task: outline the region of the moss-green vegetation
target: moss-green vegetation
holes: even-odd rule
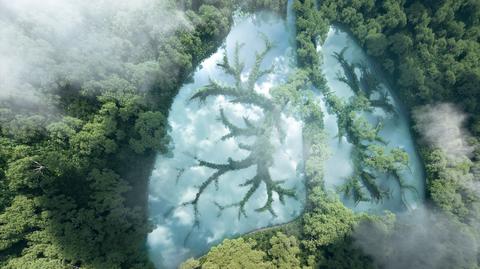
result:
[[[210,252],[199,261],[192,259],[188,260],[179,267],[183,269],[191,269],[198,268],[201,264],[203,268],[263,268],[261,269],[278,268],[286,269],[295,268],[301,268],[299,256],[300,251],[298,242],[294,236],[288,237],[281,233],[277,233],[268,241],[269,245],[268,252],[254,249],[256,245],[255,240],[239,238],[231,240],[227,239],[219,246],[212,248]],[[224,257],[231,257],[227,259]]]

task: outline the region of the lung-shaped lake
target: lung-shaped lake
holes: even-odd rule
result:
[[[225,238],[246,233],[259,228],[287,222],[301,214],[304,200],[302,124],[294,118],[285,116],[270,105],[270,89],[284,82],[294,66],[294,51],[292,47],[291,32],[283,19],[261,13],[246,17],[238,17],[223,47],[202,63],[193,76],[193,81],[183,86],[174,101],[169,118],[172,151],[166,156],[158,156],[150,182],[149,204],[151,219],[155,226],[148,238],[148,245],[152,259],[157,267],[174,267],[186,258],[204,253],[209,247]]]
[[[295,70],[294,26],[291,14],[284,20],[269,14],[260,13],[249,16],[238,16],[224,46],[203,62],[193,75],[191,82],[182,87],[174,101],[169,115],[171,146],[170,154],[158,156],[149,186],[149,210],[154,229],[148,236],[148,246],[152,260],[158,268],[173,268],[189,257],[200,255],[225,238],[240,235],[265,227],[289,222],[301,214],[305,200],[304,155],[302,136],[302,122],[278,109],[272,100],[271,90],[284,83]],[[325,189],[331,194],[340,196],[345,205],[357,211],[381,212],[385,210],[400,211],[417,206],[424,198],[424,180],[423,169],[411,135],[407,115],[383,75],[348,33],[337,27],[332,27],[324,44],[318,49],[324,60],[322,71],[326,79],[326,88],[319,92],[318,99],[323,111],[325,131],[330,154],[324,164]]]

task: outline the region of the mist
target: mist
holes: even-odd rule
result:
[[[127,1],[103,0],[99,1],[51,0],[40,1],[32,0],[0,0],[0,100],[7,98],[38,103],[55,89],[68,83],[79,85],[85,92],[101,92],[120,88],[124,90],[143,90],[149,88],[153,77],[165,69],[174,68],[167,60],[158,61],[158,51],[163,42],[178,29],[188,29],[192,27],[184,12],[176,8],[175,1],[165,0],[141,0]]]
[[[472,155],[474,148],[467,141],[472,137],[464,127],[465,120],[469,117],[454,105],[450,103],[442,103],[435,105],[428,105],[417,108],[413,112],[413,116],[416,123],[415,128],[421,135],[424,142],[435,148],[440,148],[450,157],[467,157]]]
[[[468,116],[452,103],[442,103],[440,104],[423,106],[414,110],[413,115],[415,122],[414,128],[421,134],[421,141],[428,144],[432,148],[440,149],[447,156],[448,167],[454,167],[462,164],[466,164],[472,168],[463,175],[458,179],[458,183],[467,189],[474,192],[477,197],[480,196],[480,177],[478,159],[476,163],[472,162],[476,148],[472,142],[473,137],[464,126]]]
[[[476,264],[478,249],[478,244],[475,239],[472,232],[467,226],[455,223],[454,219],[439,212],[434,212],[421,206],[413,211],[408,213],[397,215],[397,220],[395,224],[391,222],[381,223],[363,222],[354,231],[355,244],[360,247],[363,251],[374,259],[376,265],[382,268],[393,269],[416,268],[435,269],[446,268],[471,268],[470,265]],[[394,224],[395,228],[391,229]]]
[[[392,269],[409,268],[470,268],[477,263],[477,256],[479,251],[478,240],[475,236],[475,232],[480,226],[477,218],[469,216],[463,221],[469,225],[460,222],[456,217],[447,213],[443,213],[440,209],[423,206],[414,210],[397,215],[397,219],[381,222],[362,222],[354,231],[355,244],[374,260],[375,264],[382,268]],[[473,195],[478,199],[479,193],[478,174],[475,170],[475,165],[472,159],[475,148],[469,141],[473,138],[464,127],[465,121],[469,117],[453,104],[447,103],[423,106],[413,110],[414,128],[420,133],[420,141],[427,144],[432,149],[441,150],[445,156],[444,165],[448,170],[444,176],[433,180],[446,180],[445,184],[451,184],[446,181],[451,180]],[[470,167],[465,172],[461,167]],[[474,202],[470,197],[469,206]]]

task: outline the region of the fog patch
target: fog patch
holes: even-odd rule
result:
[[[175,67],[159,63],[157,57],[159,45],[177,30],[192,28],[184,13],[176,8],[175,1],[165,0],[141,0],[129,1],[103,0],[99,1],[51,0],[40,1],[32,0],[0,0],[0,100],[10,98],[37,102],[47,93],[67,82],[79,84],[86,91],[102,91],[116,88],[133,89],[145,89],[149,87],[154,76],[163,69]]]
[[[478,197],[480,196],[480,165],[479,154],[474,154],[478,147],[474,142],[475,139],[464,126],[468,116],[452,103],[442,103],[435,105],[428,105],[418,108],[413,111],[413,117],[416,123],[415,128],[421,135],[423,142],[425,142],[430,146],[442,150],[446,154],[447,167],[459,167],[467,165],[469,168],[460,179],[458,183],[467,189],[471,191]]]
[[[371,256],[380,268],[394,269],[413,268],[437,269],[446,268],[470,268],[477,263],[478,244],[475,240],[472,230],[466,226],[456,222],[451,218],[438,212],[433,212],[422,207],[408,213],[397,216],[397,220],[395,224],[391,221],[386,223],[372,222],[363,222],[354,231],[355,244],[361,248],[365,254]]]
[[[365,221],[359,224],[354,231],[355,244],[365,253],[373,258],[375,264],[381,268],[393,269],[408,268],[474,268],[477,264],[477,257],[479,249],[477,231],[479,227],[477,219],[470,217],[465,221],[469,224],[460,223],[456,217],[435,209],[421,207],[397,216],[396,222],[393,218],[384,222],[372,221]],[[437,161],[440,167],[446,167],[444,172],[448,178],[454,178],[462,187],[471,191],[478,196],[479,192],[478,173],[472,160],[475,148],[471,142],[472,137],[464,127],[465,121],[469,117],[453,104],[447,103],[432,105],[426,105],[413,110],[414,128],[421,134],[421,142],[428,144],[433,149],[439,149],[442,153]],[[433,180],[446,180],[441,177]]]
[[[413,117],[416,123],[415,128],[422,136],[423,141],[433,147],[442,149],[449,157],[456,157],[471,156],[474,149],[467,141],[472,137],[464,127],[465,120],[469,117],[454,105],[450,103],[441,103],[441,104],[421,106],[413,111]]]

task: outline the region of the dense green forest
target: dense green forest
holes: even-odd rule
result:
[[[273,1],[186,0],[169,2],[171,7],[184,9],[187,20],[193,23],[193,29],[181,29],[161,41],[155,39],[145,62],[167,62],[176,68],[162,69],[158,66],[134,65],[128,79],[113,75],[81,82],[64,79],[57,81],[43,98],[41,103],[24,104],[11,99],[0,99],[0,268],[154,268],[148,258],[145,243],[146,236],[152,229],[147,216],[147,185],[156,154],[168,151],[169,142],[167,117],[173,99],[184,82],[189,80],[194,69],[220,46],[232,26],[234,11],[253,12],[262,8],[286,16],[287,0]],[[187,260],[180,268],[395,268],[386,265],[408,255],[390,243],[415,229],[414,224],[404,222],[390,213],[380,216],[355,213],[344,206],[340,200],[327,194],[323,187],[323,153],[322,112],[307,98],[303,100],[299,93],[313,86],[323,92],[329,92],[321,70],[322,59],[316,47],[324,42],[330,25],[337,24],[350,30],[366,50],[381,66],[397,90],[397,94],[411,113],[412,120],[418,123],[417,114],[428,113],[416,107],[439,102],[453,102],[470,116],[467,120],[471,153],[461,156],[453,156],[422,141],[419,127],[415,130],[427,174],[427,208],[443,220],[426,222],[432,228],[432,236],[444,234],[441,245],[452,253],[449,257],[440,257],[436,268],[479,268],[480,261],[477,244],[480,240],[480,199],[474,188],[480,179],[480,2],[476,0],[386,0],[294,0],[293,7],[296,18],[296,57],[300,67],[283,86],[276,89],[272,95],[275,105],[289,103],[299,111],[305,123],[304,138],[310,146],[306,162],[308,198],[302,216],[290,223],[224,241],[200,258]],[[359,231],[376,235],[367,239],[382,246],[383,255],[366,253],[356,241]],[[138,77],[147,72],[154,75],[149,90],[140,90],[144,86]],[[402,151],[391,152],[398,157],[388,165],[393,174],[402,163]],[[292,196],[290,190],[266,183],[277,195]],[[202,98],[220,93],[207,89],[193,98]],[[233,137],[238,131],[223,114],[224,125],[230,125]],[[263,145],[251,150],[256,155],[269,144]],[[420,267],[422,260],[412,259],[410,265]],[[246,197],[240,204],[233,205],[242,213]],[[345,128],[345,136],[355,139],[354,133]],[[262,210],[275,214],[268,202]],[[261,127],[269,131],[275,128],[273,120],[270,125]],[[373,191],[369,195],[381,199],[381,194]],[[204,166],[220,166],[203,161]],[[460,231],[452,235],[443,231]],[[332,107],[339,104],[331,98]],[[343,110],[355,104],[344,104]],[[256,163],[259,168],[267,163]],[[267,168],[259,172],[268,173]]]

